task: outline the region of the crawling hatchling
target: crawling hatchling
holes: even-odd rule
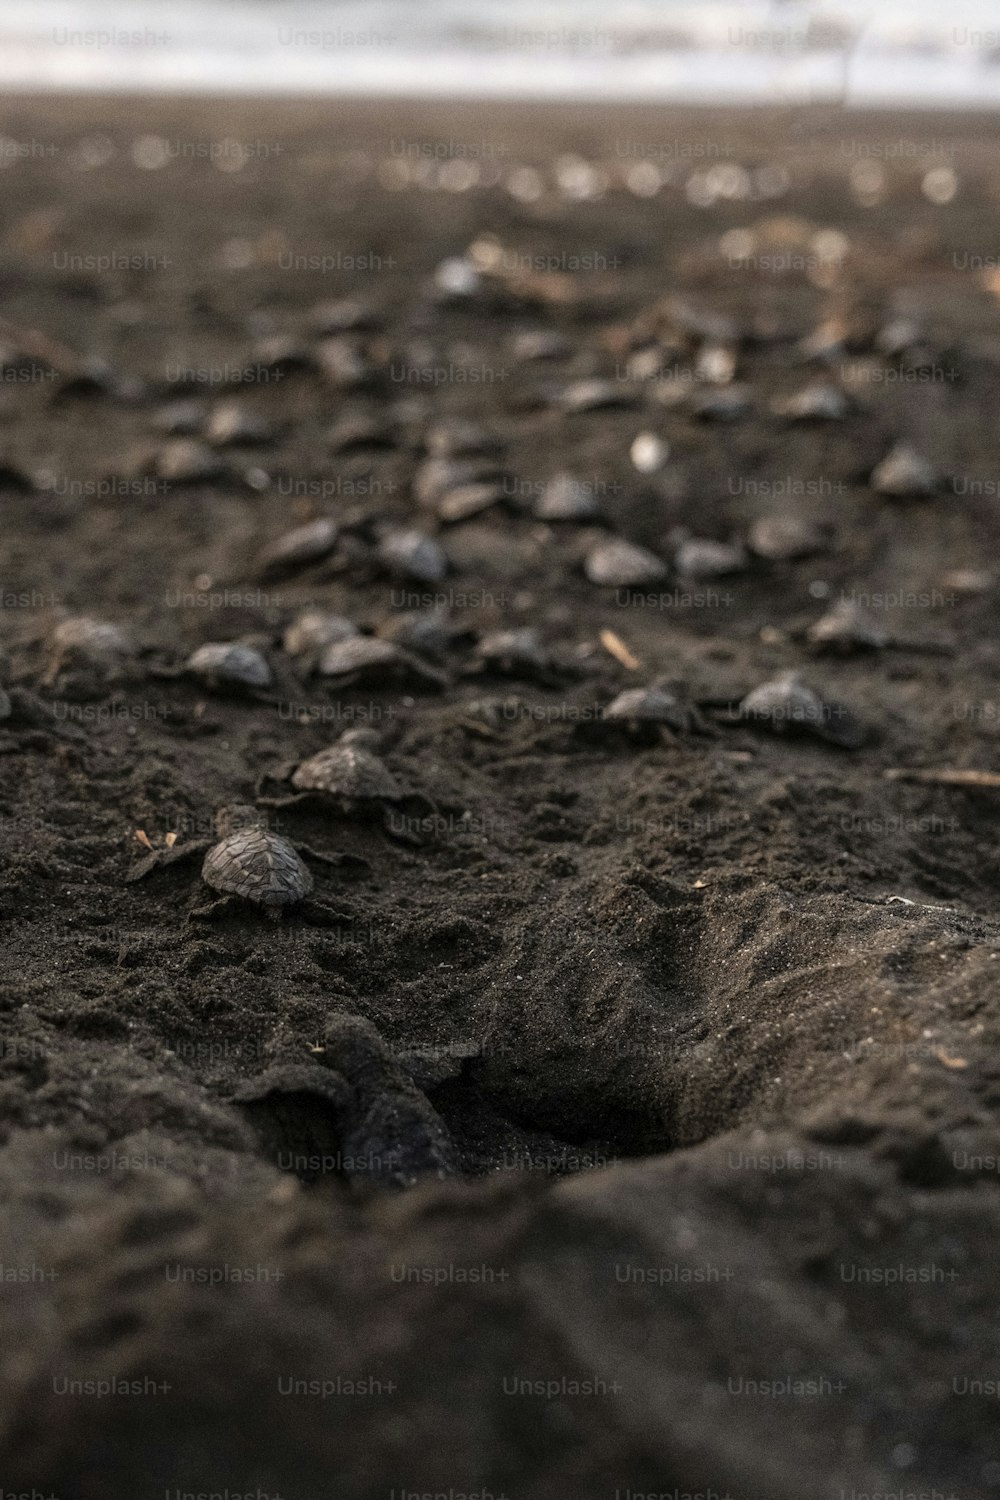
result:
[[[264,776],[257,789],[261,806],[279,808],[313,803],[349,816],[364,817],[373,813],[382,818],[386,831],[404,837],[409,827],[418,828],[422,819],[437,812],[437,806],[424,795],[406,787],[375,751],[372,741],[375,737],[368,731],[349,731],[339,741],[299,763],[289,763]],[[275,796],[265,795],[270,782],[290,782],[293,792]],[[405,817],[407,810],[415,813],[413,818]]]
[[[126,875],[129,882],[144,878],[155,870],[205,854],[200,876],[220,897],[190,912],[191,919],[218,916],[242,902],[258,907],[275,921],[289,908],[299,908],[304,916],[320,923],[340,920],[336,913],[310,899],[314,888],[313,877],[302,856],[326,865],[367,865],[353,856],[323,853],[299,842],[298,849],[287,839],[267,828],[262,814],[250,806],[238,805],[221,808],[214,819],[219,840],[201,839],[168,843],[160,848],[153,848],[143,833],[139,840],[151,851]]]

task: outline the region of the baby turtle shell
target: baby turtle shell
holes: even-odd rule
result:
[[[572,347],[565,337],[556,331],[542,328],[524,330],[514,335],[511,346],[514,359],[523,361],[556,360],[566,358],[572,351]]]
[[[840,600],[806,631],[807,639],[816,650],[847,652],[866,649],[877,650],[889,644],[889,635],[851,599]]]
[[[267,687],[271,681],[271,671],[266,660],[255,648],[236,642],[206,643],[197,649],[186,662],[187,670],[213,687],[221,686],[254,689]]]
[[[686,578],[697,580],[720,577],[744,570],[747,560],[742,547],[707,539],[690,538],[681,543],[675,555],[675,565],[679,573]]]
[[[321,560],[332,551],[337,539],[338,530],[335,522],[327,518],[319,518],[283,534],[262,550],[258,563],[258,569],[262,576],[267,577],[300,567]]]
[[[385,534],[379,544],[379,557],[383,564],[400,577],[427,584],[439,583],[447,573],[447,560],[443,551],[435,540],[419,530],[406,528],[393,530]]]
[[[822,528],[801,517],[774,514],[760,517],[751,528],[749,543],[752,550],[759,556],[774,561],[788,561],[808,556],[824,549],[826,545],[826,538]]]
[[[664,577],[667,570],[661,559],[647,549],[619,539],[612,539],[600,543],[588,553],[584,565],[586,576],[591,582],[604,587],[634,587],[656,582]]]
[[[152,425],[158,430],[169,436],[195,436],[201,433],[209,414],[209,408],[204,400],[197,398],[184,398],[166,404],[155,413]]]
[[[879,352],[889,358],[895,358],[920,345],[923,339],[923,328],[914,319],[907,317],[897,317],[881,328],[875,336],[874,345]]]
[[[459,419],[446,419],[438,422],[427,431],[425,438],[426,451],[434,458],[447,458],[495,452],[500,446],[497,438],[475,423]]]
[[[329,336],[340,333],[356,331],[369,331],[377,329],[379,325],[378,315],[372,308],[352,298],[319,302],[310,310],[309,323],[315,333],[320,336]]]
[[[404,649],[432,659],[438,659],[444,656],[450,644],[454,632],[449,613],[445,608],[410,612],[394,617],[379,627],[378,635]]]
[[[156,473],[164,480],[178,484],[197,483],[218,478],[223,472],[224,467],[219,457],[207,445],[190,438],[174,438],[161,447],[155,459]]]
[[[86,616],[74,616],[62,621],[53,632],[53,642],[60,650],[76,654],[96,664],[104,663],[131,655],[133,649],[128,639],[115,624]]]
[[[312,876],[293,847],[286,839],[257,827],[249,827],[233,833],[224,838],[207,853],[202,868],[202,877],[212,888],[229,895],[234,895],[265,907],[280,908],[301,902],[314,889]]]
[[[722,386],[699,393],[692,399],[692,409],[696,417],[704,421],[729,422],[738,420],[749,412],[751,405],[750,394],[747,387],[740,385]]]
[[[740,718],[758,722],[778,733],[793,731],[810,734],[846,748],[856,748],[864,742],[864,731],[848,710],[841,705],[825,701],[802,681],[798,673],[789,670],[753,689],[742,701],[739,707]]]
[[[443,521],[449,523],[461,522],[489,509],[505,498],[504,487],[499,480],[489,479],[454,486],[443,493],[437,503],[437,515]]]
[[[893,498],[919,498],[931,495],[936,488],[937,477],[930,463],[908,443],[899,442],[875,468],[871,476],[871,485],[878,493]]]
[[[624,690],[604,710],[604,720],[623,724],[659,723],[675,729],[686,730],[691,726],[691,712],[675,695],[660,688],[653,687]]]
[[[390,671],[405,663],[405,653],[392,642],[359,635],[335,642],[325,649],[320,661],[319,671],[322,675],[337,677],[363,672],[369,674]]]
[[[274,432],[270,424],[235,401],[226,401],[218,404],[213,410],[205,426],[205,436],[213,447],[266,444],[273,440]]]
[[[331,644],[325,649],[319,663],[319,671],[322,676],[352,682],[357,679],[368,681],[378,681],[393,677],[404,677],[412,681],[442,687],[448,681],[443,672],[389,640],[367,636],[358,636]]]
[[[828,421],[839,421],[844,419],[848,411],[848,400],[838,387],[822,383],[814,383],[787,397],[772,402],[772,410],[775,414],[793,422]]]
[[[355,389],[370,383],[375,372],[357,342],[348,337],[337,335],[321,339],[315,347],[314,358],[321,372],[332,384],[344,389]]]
[[[562,387],[558,393],[558,403],[566,413],[584,413],[601,409],[631,404],[633,397],[613,381],[594,378],[578,380]]]
[[[373,448],[385,449],[396,445],[391,425],[379,415],[356,411],[343,414],[327,432],[327,441],[335,452],[344,453],[360,449]]]
[[[299,615],[288,627],[283,636],[284,649],[290,656],[304,656],[321,651],[331,644],[357,636],[359,632],[357,626],[345,617],[319,610],[308,610]]]
[[[359,746],[338,744],[319,752],[301,763],[292,776],[292,785],[299,791],[321,791],[335,796],[359,800],[378,799],[395,799],[401,797],[401,788],[389,768],[375,755]]]
[[[424,509],[435,510],[450,491],[467,488],[488,481],[497,482],[498,472],[495,463],[478,458],[467,459],[431,458],[420,465],[415,473],[412,484],[413,493],[418,503]]]
[[[489,633],[477,643],[476,655],[483,664],[500,673],[514,676],[545,672],[551,665],[551,658],[536,631],[528,626]]]
[[[599,513],[592,489],[564,470],[556,474],[545,485],[534,506],[534,514],[537,519],[545,521],[582,521],[590,519]]]

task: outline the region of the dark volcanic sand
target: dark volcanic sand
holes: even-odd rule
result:
[[[542,1497],[710,1493],[752,1500],[878,1492],[978,1496],[999,1492],[997,1266],[1000,1148],[998,791],[886,780],[892,766],[994,769],[1000,669],[994,578],[960,589],[948,575],[995,569],[1000,305],[965,257],[997,257],[996,126],[977,120],[574,112],[7,102],[3,134],[39,147],[4,171],[0,280],[3,291],[2,643],[13,714],[0,728],[2,927],[2,1483],[80,1500],[181,1491],[355,1497],[415,1491]],[[441,527],[456,634],[440,663],[449,683],[337,689],[296,675],[280,637],[299,608],[322,605],[374,631],[402,607],[371,546],[382,521],[438,524],[410,495],[424,430],[450,412],[492,429],[518,495],[471,521]],[[272,815],[292,843],[364,857],[369,868],[314,864],[314,908],[273,923],[251,906],[189,920],[208,895],[193,859],[127,884],[142,828],[155,847],[205,838],[220,804],[253,801],[259,777],[364,723],[381,731],[386,761],[417,797],[404,839],[355,809],[291,806]],[[505,171],[573,149],[620,167],[625,149],[685,157],[678,142],[749,167],[779,160],[792,175],[785,197],[696,208],[677,185],[646,201],[616,186],[599,202],[379,187],[353,152],[392,160],[400,141],[486,146]],[[597,488],[605,529],[671,556],[675,528],[726,541],[767,513],[799,514],[829,526],[830,551],[694,586],[667,575],[653,603],[623,604],[580,571],[593,528],[537,523],[526,501],[563,467]],[[628,383],[632,407],[565,415],[538,400],[548,384],[619,372],[643,319],[668,338],[668,298],[734,319],[752,410],[733,424],[708,424]],[[285,333],[310,344],[309,309],[348,294],[369,304],[381,328],[357,335],[375,372],[370,392],[348,392],[308,368],[248,384],[181,387],[176,370],[252,366],[259,337]],[[138,482],[163,403],[179,394],[236,399],[280,427],[273,445],[225,448],[220,479],[186,485]],[[864,721],[860,750],[726,722],[725,705],[790,667]],[[595,271],[491,283],[465,303],[440,304],[429,291],[435,266],[486,232],[523,255],[603,257]],[[767,408],[817,375],[793,346],[828,316],[844,319],[853,409],[845,422],[790,427]],[[893,635],[955,648],[812,657],[802,633],[840,594],[906,597],[870,614]],[[262,646],[277,676],[269,701],[225,697],[168,674],[197,644],[242,637]],[[701,730],[633,736],[594,721],[615,694],[663,675],[701,704]],[[51,632],[66,613],[114,621],[139,647],[116,678],[53,651]],[[253,559],[283,529],[326,513],[346,528],[328,560],[262,584]],[[516,625],[537,627],[556,664],[537,680],[474,671],[476,635]],[[895,502],[874,495],[866,476],[899,437],[916,442],[942,476],[933,499]],[[205,145],[229,136],[258,146],[241,173],[220,172],[204,155],[143,172],[128,157],[133,138]],[[144,382],[130,394],[51,375],[28,329]],[[357,406],[397,422],[397,447],[336,455],[330,424]],[[733,270],[717,248],[721,233],[777,217],[756,243],[792,250],[790,264]],[[922,322],[926,379],[872,342],[900,311]],[[551,364],[514,360],[513,331],[559,329],[571,353]],[[882,206],[859,206],[846,175],[863,156],[891,159]],[[668,466],[649,477],[630,466],[629,444],[646,429],[671,443]],[[921,174],[945,164],[961,179],[947,207],[920,194]],[[815,275],[816,229],[847,234],[847,259]],[[340,270],[289,270],[287,256],[340,256]],[[632,671],[599,643],[612,630],[639,663]],[[689,372],[695,346],[682,335],[670,362]],[[402,1192],[365,1165],[417,1182]]]

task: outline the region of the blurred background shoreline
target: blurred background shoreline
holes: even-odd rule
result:
[[[511,0],[500,9],[483,0],[360,0],[179,0],[168,9],[153,3],[109,3],[105,0],[35,0],[31,6],[0,5],[0,84],[9,91],[193,93],[204,95],[458,97],[737,105],[836,104],[851,108],[991,108],[1000,103],[1000,15],[989,1],[886,0],[876,8],[866,0],[746,0],[742,3],[642,0],[610,9],[602,0],[578,0],[573,5]]]

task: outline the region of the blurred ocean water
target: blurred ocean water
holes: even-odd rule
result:
[[[839,101],[855,106],[990,107],[1000,102],[1000,4],[988,0],[701,0],[408,0],[109,0],[0,0],[0,83],[9,89],[134,90],[256,94],[359,94],[576,98],[729,103]]]

